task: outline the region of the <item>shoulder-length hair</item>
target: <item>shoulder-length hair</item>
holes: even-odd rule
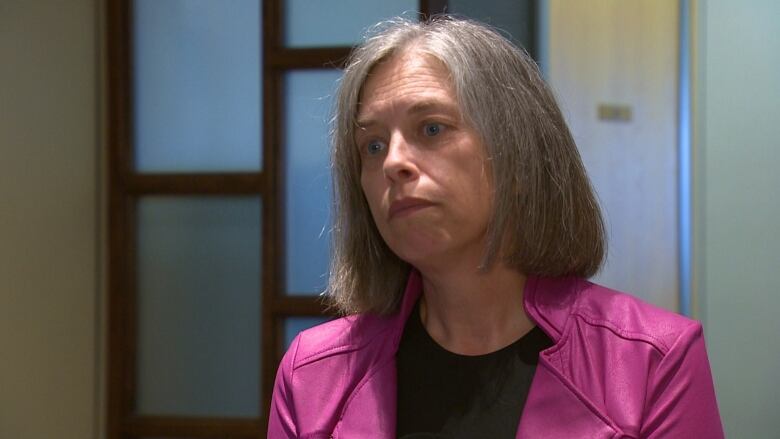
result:
[[[336,95],[332,128],[332,168],[334,184],[334,214],[332,256],[327,294],[334,307],[346,314],[369,312],[387,314],[396,310],[410,267],[392,252],[378,232],[361,188],[361,161],[354,137],[361,89],[372,68],[395,54],[411,48],[441,61],[449,71],[465,121],[474,127],[486,146],[494,193],[494,209],[487,232],[487,245],[481,268],[489,268],[497,259],[527,275],[552,276],[572,275],[589,277],[597,272],[604,258],[605,246],[603,219],[574,141],[553,96],[532,59],[493,29],[474,21],[439,15],[426,23],[397,18],[375,26],[369,37],[350,54]]]

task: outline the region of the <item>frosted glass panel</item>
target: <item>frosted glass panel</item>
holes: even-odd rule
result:
[[[327,281],[330,229],[329,209],[331,189],[331,179],[329,169],[328,119],[335,83],[342,73],[338,70],[290,71],[284,79],[286,158],[285,162],[286,188],[286,257],[286,285],[289,294],[319,294],[324,288]]]
[[[136,168],[142,172],[199,172],[258,171],[261,166],[261,41],[259,0],[135,0],[134,5],[134,135]]]
[[[381,20],[404,14],[411,18],[416,18],[419,4],[419,0],[340,0],[336,1],[320,0],[285,0],[284,5],[284,42],[287,47],[297,47],[351,46],[359,41],[366,28]]]
[[[258,197],[145,197],[138,202],[138,239],[137,243],[138,303],[137,375],[138,383],[137,411],[142,414],[210,416],[259,416],[260,330],[261,205]]]
[[[325,322],[329,320],[329,318],[323,317],[291,317],[284,320],[284,346],[285,350],[289,347],[292,341],[299,332]]]
[[[516,43],[531,51],[535,49],[532,45],[534,37],[533,33],[536,18],[535,13],[537,0],[447,0],[447,11],[454,14],[471,18],[487,23],[504,31],[504,35],[509,37]]]

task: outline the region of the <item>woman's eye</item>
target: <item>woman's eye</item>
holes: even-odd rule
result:
[[[424,125],[424,135],[430,137],[438,135],[443,130],[443,126],[441,124],[437,123],[430,123]]]
[[[366,147],[366,151],[369,155],[373,155],[377,154],[383,150],[385,146],[383,142],[376,140],[368,142],[368,143]]]

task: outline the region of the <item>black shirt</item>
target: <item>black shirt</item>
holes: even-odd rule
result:
[[[439,346],[429,335],[421,322],[418,302],[404,329],[397,356],[398,396],[397,436],[403,439],[442,438],[515,438],[523,408],[537,364],[539,352],[554,344],[547,335],[537,327],[509,346],[485,355],[468,356],[452,353]]]

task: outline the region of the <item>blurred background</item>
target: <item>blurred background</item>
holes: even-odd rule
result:
[[[278,360],[297,331],[331,318],[319,299],[327,274],[330,182],[328,158],[328,122],[331,99],[345,56],[371,23],[404,13],[409,18],[444,11],[479,19],[498,27],[537,60],[558,98],[605,211],[610,242],[607,265],[594,280],[703,322],[723,422],[729,437],[779,438],[780,326],[777,272],[780,267],[780,174],[775,171],[780,143],[780,3],[768,0],[731,1],[723,0],[393,0],[0,0],[0,438],[264,438],[268,401]]]

